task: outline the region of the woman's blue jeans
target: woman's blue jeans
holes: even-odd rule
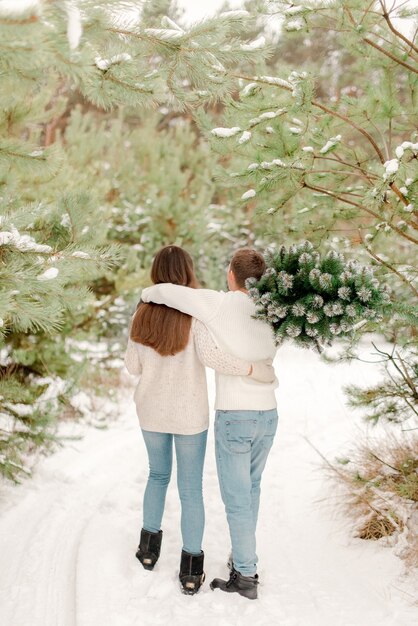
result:
[[[143,435],[149,458],[149,476],[144,495],[143,508],[143,528],[151,532],[158,532],[161,528],[161,523],[164,511],[167,488],[171,478],[173,451],[173,439],[176,450],[178,491],[181,503],[181,530],[184,550],[192,554],[200,554],[205,521],[202,487],[202,479],[207,437],[207,430],[194,435],[184,435],[154,432],[142,430]]]
[[[218,476],[222,498],[225,506],[232,545],[232,557],[235,569],[245,576],[253,576],[256,572],[257,557],[256,552],[256,529],[259,509],[261,477],[274,439],[278,422],[277,410],[263,411],[245,410],[229,411],[217,410],[215,421],[215,445]]]

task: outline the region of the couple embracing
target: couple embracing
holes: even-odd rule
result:
[[[267,324],[254,318],[255,308],[246,291],[246,278],[259,279],[266,268],[261,253],[247,248],[236,251],[230,263],[227,275],[229,291],[225,293],[199,288],[190,254],[176,246],[167,246],[160,250],[153,261],[151,276],[154,286],[143,290],[140,303],[132,320],[125,362],[128,372],[140,376],[134,395],[139,420],[149,459],[149,475],[143,502],[143,526],[136,556],[146,569],[153,569],[160,555],[162,536],[161,524],[172,465],[173,443],[176,451],[178,488],[181,504],[182,547],[179,578],[182,592],[196,594],[204,580],[204,556],[202,542],[205,519],[202,489],[202,479],[209,418],[205,366],[216,369],[215,446],[218,479],[229,526],[232,549],[229,561],[229,580],[215,578],[209,586],[252,599],[257,598],[256,526],[259,506],[261,478],[277,427],[275,390],[277,383],[271,363],[276,351],[272,332]]]

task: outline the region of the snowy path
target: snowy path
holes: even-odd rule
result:
[[[88,429],[84,440],[72,443],[39,464],[34,479],[19,487],[4,487],[0,492],[0,626],[148,626],[155,625],[246,626],[263,625],[302,626],[412,626],[418,622],[418,607],[413,605],[412,583],[401,578],[402,564],[387,547],[354,539],[345,520],[337,515],[333,487],[326,482],[319,459],[306,437],[331,459],[364,430],[345,407],[340,385],[370,377],[371,367],[365,364],[326,366],[314,354],[287,348],[278,352],[280,426],[265,474],[258,534],[260,589],[258,602],[211,591],[207,583],[196,597],[185,597],[179,592],[176,579],[181,546],[178,503],[174,474],[167,499],[162,556],[154,572],[145,572],[134,557],[140,529],[140,504],[146,478],[146,458],[128,388],[120,411],[121,417],[106,430]],[[225,518],[218,490],[213,453],[213,442],[210,436],[205,472],[206,529],[204,541],[207,579],[227,573],[225,563],[229,545]]]

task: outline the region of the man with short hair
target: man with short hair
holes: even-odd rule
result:
[[[216,373],[215,428],[215,447],[218,476],[221,494],[225,506],[232,544],[232,557],[229,581],[216,578],[211,583],[211,589],[219,588],[227,592],[236,592],[250,599],[256,599],[258,586],[256,544],[255,534],[259,507],[261,477],[271,448],[277,427],[277,414],[275,392],[277,385],[276,379],[270,383],[257,383],[245,377],[231,376]],[[229,291],[225,293],[206,289],[196,289],[170,284],[159,284],[143,290],[141,297],[144,302],[153,302],[175,308],[202,321],[211,332],[216,342],[225,351],[252,362],[259,360],[275,358],[276,349],[272,331],[266,323],[254,318],[255,306],[246,289],[246,279],[253,277],[259,279],[265,271],[265,264],[262,254],[245,247],[234,254],[227,273]]]

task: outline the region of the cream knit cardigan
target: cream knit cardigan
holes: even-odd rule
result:
[[[246,376],[250,368],[250,362],[230,355],[220,350],[214,342],[205,326],[200,322],[193,320],[188,344],[184,350],[173,356],[161,356],[154,349],[129,340],[125,358],[125,364],[129,373],[140,377],[134,393],[134,399],[141,428],[148,431],[190,435],[199,433],[208,428],[209,414],[205,365],[225,374],[237,376]]]

